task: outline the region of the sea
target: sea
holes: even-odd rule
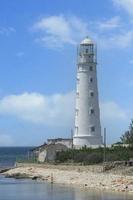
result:
[[[129,195],[125,193],[114,193],[102,191],[98,191],[85,189],[77,188],[78,187],[65,186],[57,184],[52,184],[45,182],[41,182],[33,180],[25,179],[21,179],[5,178],[5,177],[1,175],[0,178],[0,200],[133,200],[133,195]],[[0,166],[1,168],[8,167],[12,167],[18,158],[26,158],[31,147],[1,147],[0,150]]]
[[[28,152],[34,147],[0,147],[0,168],[3,168],[15,166],[14,165],[17,160],[23,160],[27,158],[28,158]]]

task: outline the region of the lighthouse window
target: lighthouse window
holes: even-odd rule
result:
[[[88,49],[86,49],[86,53],[88,53]]]
[[[93,78],[91,76],[90,78],[90,83],[94,82],[93,81]]]
[[[76,92],[76,95],[78,99],[79,97],[79,92]]]
[[[89,69],[91,70],[89,71],[93,71],[93,67],[91,65]]]
[[[90,93],[91,98],[92,97],[94,96],[94,92],[92,90]]]
[[[95,127],[93,126],[89,129],[91,129],[91,132],[95,132]]]
[[[79,110],[77,108],[76,110],[76,116],[78,116],[78,114]]]
[[[79,127],[75,126],[75,132],[77,136],[78,134],[78,128]]]
[[[80,79],[78,77],[77,80],[77,84],[79,84]]]
[[[93,45],[90,46],[90,51],[93,52]]]
[[[94,114],[94,109],[90,109],[90,114]]]

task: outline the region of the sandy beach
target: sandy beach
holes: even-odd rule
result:
[[[29,178],[34,179],[56,183],[67,185],[71,185],[81,187],[87,188],[91,188],[101,190],[116,191],[133,193],[133,176],[117,174],[109,173],[102,172],[102,167],[100,166],[81,166],[53,165],[31,165],[27,164],[29,165],[19,165],[15,168],[8,171],[4,173],[4,175],[9,177],[24,178]]]

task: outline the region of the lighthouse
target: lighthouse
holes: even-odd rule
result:
[[[75,117],[75,129],[73,139],[73,144],[75,148],[80,148],[84,146],[91,147],[97,146],[101,146],[102,144],[101,128],[100,121],[100,116],[99,103],[98,96],[97,75],[97,52],[96,45],[92,40],[87,37],[82,41],[81,42],[78,48],[77,55],[77,77],[76,96]]]

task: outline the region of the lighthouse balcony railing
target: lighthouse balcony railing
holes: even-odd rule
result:
[[[86,72],[90,71],[89,67],[84,67],[80,66],[82,67],[79,66],[78,68],[78,72]],[[93,69],[93,71],[94,71],[94,70]]]
[[[84,60],[79,59],[81,60],[78,60],[78,64],[80,65],[87,64],[85,65],[90,64],[97,64],[97,60],[96,59],[90,60],[82,59]]]
[[[97,58],[94,54],[81,54],[83,55],[79,55],[78,60],[80,62],[96,62]]]

